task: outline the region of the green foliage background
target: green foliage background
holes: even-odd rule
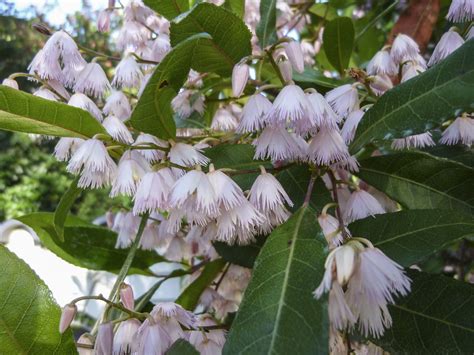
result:
[[[52,155],[56,141],[29,136],[21,133],[15,133],[0,131],[0,221],[14,218],[37,211],[54,211],[61,197],[69,186],[72,180],[72,176],[66,172],[64,164],[56,161]],[[39,22],[45,23],[44,14],[38,13],[31,17],[31,11],[17,12],[14,8],[14,2],[6,1],[0,4],[0,79],[2,80],[15,72],[24,72],[34,56],[44,43],[44,36],[31,29],[32,24]],[[64,26],[76,36],[80,42],[95,50],[107,51],[108,35],[99,33],[91,19],[90,8],[85,0],[82,12],[78,12],[68,17],[68,21]],[[106,203],[109,191],[101,190],[87,192],[80,197],[72,210],[74,214],[88,220],[93,219],[103,214],[108,207]],[[17,80],[21,88],[26,91],[32,91],[34,87],[32,83],[22,77]],[[45,14],[48,9],[44,8]]]

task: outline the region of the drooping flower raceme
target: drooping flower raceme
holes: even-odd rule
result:
[[[106,186],[110,184],[114,178],[116,173],[117,167],[115,163],[109,155],[102,141],[95,139],[90,139],[83,142],[79,148],[74,153],[69,161],[67,168],[68,171],[74,174],[80,174],[81,176],[77,185],[84,188],[98,188]]]
[[[365,239],[359,238],[353,238],[335,249],[328,255],[325,266],[325,273],[321,283],[314,293],[316,298],[320,298],[325,292],[329,292],[329,315],[332,327],[342,331],[347,330],[351,331],[357,322],[360,330],[364,336],[372,336],[377,338],[383,335],[386,329],[391,326],[391,317],[387,305],[395,303],[395,296],[405,296],[410,290],[410,280],[406,275],[402,267],[389,258],[382,252]],[[346,291],[342,290],[346,286]]]
[[[452,0],[447,16],[448,19],[453,22],[457,22],[472,21],[474,18],[474,1],[470,0]]]
[[[353,85],[347,84],[338,87],[330,91],[326,94],[326,98],[329,103],[337,114],[342,117],[346,117],[349,113],[358,108],[359,104],[357,89]]]
[[[464,113],[463,115],[455,119],[444,131],[440,140],[440,143],[451,145],[461,142],[463,144],[467,145],[471,145],[474,141],[474,119],[470,116]]]
[[[440,40],[436,46],[432,54],[428,63],[428,66],[432,66],[437,63],[444,59],[458,48],[464,43],[464,40],[453,28],[448,31],[444,33]]]

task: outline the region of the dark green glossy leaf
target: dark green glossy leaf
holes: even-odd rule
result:
[[[384,156],[374,157],[360,161],[361,165],[360,172],[356,174],[369,184],[382,191],[405,207],[411,209],[451,209],[473,214],[474,208],[474,169],[458,162],[438,157],[422,152],[413,151]]]
[[[383,214],[356,221],[348,226],[353,236],[360,236],[368,239],[390,257],[403,266],[408,267],[423,260],[428,256],[437,252],[448,244],[465,237],[474,235],[474,221],[472,216],[447,210],[435,210],[406,210],[394,213]]]
[[[64,242],[64,224],[72,206],[83,190],[76,185],[80,177],[76,177],[72,182],[68,189],[61,198],[55,212],[54,217],[54,224],[56,232],[60,242]]]
[[[474,309],[474,289],[473,285],[442,276],[423,273],[409,270],[409,275],[412,279],[412,292],[406,297],[397,301],[397,305],[389,306],[393,321],[392,329],[387,330],[383,338],[371,340],[393,354],[471,354],[473,349],[474,327],[474,318],[472,310]]]
[[[256,172],[245,174],[241,174],[233,175],[232,177],[244,191],[250,189],[252,185],[259,173],[259,166],[270,167],[272,166],[270,162],[253,160],[255,152],[254,147],[248,144],[223,144],[205,150],[205,155],[210,158],[216,169],[225,168],[239,170],[247,170],[256,171]]]
[[[171,24],[170,33],[171,44],[174,47],[190,37],[200,33],[207,33],[210,37],[207,41],[203,41],[191,51],[188,51],[185,55],[191,58],[191,67],[199,72],[213,72],[223,76],[229,76],[235,64],[241,60],[242,58],[251,54],[251,34],[244,22],[233,13],[221,7],[206,3],[201,3],[192,8],[188,13],[174,20]]]
[[[326,3],[317,3],[319,4],[315,4],[310,7],[309,12],[319,17],[330,21],[337,17],[337,12],[335,8]]]
[[[452,146],[439,145],[422,150],[432,155],[458,162],[470,168],[474,169],[474,148],[461,145]]]
[[[255,152],[255,150],[253,146],[249,144],[221,144],[205,150],[205,154],[215,166],[216,169],[220,168],[224,168],[240,170],[257,169],[262,165],[268,167],[272,165],[267,161],[261,161],[253,159]]]
[[[5,247],[0,244],[0,285],[0,297],[2,305],[0,309],[0,353],[5,354],[56,354],[60,355],[67,354],[77,354],[71,330],[67,330],[62,336],[58,331],[61,311],[55,302],[48,287],[44,283],[25,262],[12,253]]]
[[[308,166],[304,165],[296,165],[284,170],[283,170],[275,175],[284,188],[287,193],[291,198],[294,204],[293,211],[296,211],[303,203],[311,176],[311,173]],[[332,202],[331,197],[321,178],[317,178],[315,182],[310,201],[310,206],[317,211],[321,211],[325,204]]]
[[[227,9],[231,11],[236,14],[239,18],[243,18],[243,17],[245,13],[245,0],[225,0],[223,6]]]
[[[293,75],[293,79],[297,84],[303,88],[315,88],[318,92],[323,93],[348,82],[347,80],[338,80],[330,78],[325,77],[320,71],[312,68],[306,68],[304,72],[300,73],[294,72]]]
[[[176,128],[173,116],[174,114],[171,106],[171,102],[185,81],[189,72],[193,58],[189,53],[193,53],[195,48],[211,38],[208,34],[202,33],[189,38],[173,48],[156,68],[134,110],[130,121],[133,127],[144,132],[152,134],[163,139],[175,138],[176,132]]]
[[[260,21],[256,29],[256,33],[259,40],[260,47],[264,48],[275,43],[277,41],[276,26],[276,16],[277,12],[276,7],[277,0],[260,0]]]
[[[353,152],[360,150],[364,145],[374,140],[397,138],[424,132],[438,126],[448,119],[453,118],[464,111],[471,111],[473,107],[472,93],[474,89],[474,61],[470,59],[474,56],[474,40],[470,40],[444,60],[423,73],[408,81],[395,87],[382,96],[377,102],[364,116],[357,130],[355,138],[351,146]]]
[[[256,242],[248,245],[229,245],[223,242],[214,242],[213,245],[218,254],[222,257],[225,261],[248,268],[252,268],[259,253],[266,239],[264,236],[258,236]]]
[[[189,11],[189,0],[144,0],[145,5],[146,5],[167,19],[171,20],[179,15],[184,12]]]
[[[92,225],[82,221],[75,217],[68,217],[65,224],[64,233],[64,242],[60,242],[56,234],[53,222],[54,213],[34,213],[29,215],[23,216],[17,219],[32,228],[37,234],[43,245],[64,260],[78,266],[94,270],[103,270],[116,273],[119,272],[128,254],[128,249],[115,249],[117,234],[107,229]],[[154,264],[165,261],[167,261],[155,252],[138,250],[131,267],[130,273],[150,275],[148,268]]]
[[[165,355],[199,355],[199,352],[187,341],[183,339],[179,339],[166,351]]]
[[[11,131],[69,137],[89,138],[99,133],[106,133],[104,129],[99,122],[86,111],[75,107],[69,106],[65,104],[44,99],[6,86],[0,85],[0,129]]]
[[[342,74],[348,66],[353,48],[355,35],[353,21],[347,17],[339,17],[327,23],[323,35],[323,44],[326,55],[330,63]]]
[[[222,354],[328,354],[328,330],[327,309],[324,301],[316,301],[311,294],[318,281],[322,278],[327,247],[324,237],[317,226],[314,209],[303,208],[298,211],[284,224],[275,229],[269,237],[255,263],[253,274],[236,317],[234,321]]]
[[[352,5],[354,4],[354,1],[348,0],[330,0],[328,1],[330,5],[338,9],[342,9]]]
[[[358,58],[358,62],[361,65],[366,64],[383,46],[385,42],[385,35],[384,31],[379,28],[375,26],[366,29],[366,26],[370,24],[372,19],[368,17],[363,17],[355,21],[355,29],[356,33],[361,33],[361,31],[365,29],[367,30],[356,39],[356,43],[354,52]]]
[[[204,268],[198,278],[189,285],[178,297],[175,302],[180,305],[184,308],[193,311],[198,304],[199,299],[204,290],[211,284],[213,280],[217,277],[224,267],[226,263],[223,259],[218,259],[208,263]]]

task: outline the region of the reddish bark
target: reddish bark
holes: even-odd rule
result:
[[[418,44],[422,53],[425,51],[428,44],[437,21],[440,9],[440,0],[411,0],[407,8],[403,11],[398,20],[392,29],[387,42],[390,44],[398,33],[403,33],[412,37]]]

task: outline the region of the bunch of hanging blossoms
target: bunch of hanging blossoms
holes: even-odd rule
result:
[[[389,307],[410,293],[412,281],[403,268],[363,235],[351,235],[349,223],[401,209],[399,204],[358,178],[360,153],[350,148],[371,107],[388,91],[417,77],[430,67],[440,64],[474,35],[472,28],[463,35],[457,27],[451,27],[441,38],[428,61],[412,37],[399,33],[392,42],[380,49],[364,67],[348,71],[353,80],[345,80],[326,92],[298,84],[298,78],[315,65],[314,57],[321,47],[323,26],[315,41],[302,40],[301,34],[312,20],[299,3],[277,1],[276,37],[270,42],[261,40],[261,9],[256,1],[246,1],[243,31],[251,31],[251,53],[232,62],[231,81],[218,82],[223,59],[196,57],[209,51],[209,39],[203,35],[182,53],[186,60],[176,55],[185,46],[177,42],[179,25],[190,29],[196,23],[205,28],[206,22],[197,16],[212,18],[215,12],[239,22],[236,16],[216,5],[201,4],[169,23],[169,9],[163,4],[163,17],[138,0],[130,0],[125,6],[115,7],[115,0],[98,15],[97,26],[101,32],[109,31],[112,22],[122,16],[120,28],[115,34],[113,48],[123,54],[120,58],[99,54],[81,46],[64,30],[53,32],[41,27],[49,38],[28,67],[29,74],[15,73],[2,84],[18,90],[15,78],[25,75],[39,85],[33,96],[59,102],[87,111],[104,131],[88,137],[61,137],[53,153],[77,179],[77,186],[83,190],[110,188],[110,198],[124,196],[131,204],[111,210],[107,216],[107,227],[117,234],[115,248],[131,250],[109,298],[100,295],[79,297],[66,306],[61,316],[60,331],[65,332],[74,319],[79,301],[95,298],[107,305],[95,327],[78,340],[78,350],[87,354],[93,348],[96,354],[163,354],[179,339],[187,340],[202,354],[220,354],[226,342],[229,315],[237,311],[252,274],[250,269],[230,263],[219,269],[201,289],[195,304],[183,306],[182,300],[157,303],[150,312],[143,312],[143,302],[136,304],[132,288],[123,282],[138,248],[155,251],[168,260],[189,266],[180,276],[188,274],[188,286],[206,276],[206,267],[226,257],[215,247],[236,248],[259,245],[268,235],[278,237],[300,208],[313,207],[316,181],[332,198],[311,214],[315,237],[321,231],[328,249],[322,279],[314,276],[314,303],[326,302],[322,296],[327,293],[330,345],[335,354],[345,348],[348,334],[357,333],[373,339],[381,337],[393,325]],[[470,146],[474,139],[474,121],[470,112],[456,112],[455,117],[447,117],[442,125],[414,134],[406,127],[407,134],[391,139],[391,149],[398,150],[429,147],[437,144]],[[242,167],[213,152],[232,144],[233,150],[242,145],[254,158]],[[296,180],[285,186],[280,177],[294,167],[303,167],[308,173],[302,197],[295,193]],[[453,1],[448,16],[453,21],[472,20],[474,12],[472,1]],[[148,127],[142,122],[166,119],[167,115],[183,124],[171,138],[167,132],[169,123]],[[218,42],[218,33],[210,33],[232,60],[233,50]],[[125,317],[113,318],[111,308],[119,309]],[[273,71],[270,79],[262,80],[264,70]],[[184,74],[179,62],[190,60]],[[336,77],[335,72],[326,71],[326,77]],[[201,124],[193,125],[199,117],[204,117]],[[372,155],[380,155],[382,150],[373,150]],[[112,70],[104,65],[113,62]]]

